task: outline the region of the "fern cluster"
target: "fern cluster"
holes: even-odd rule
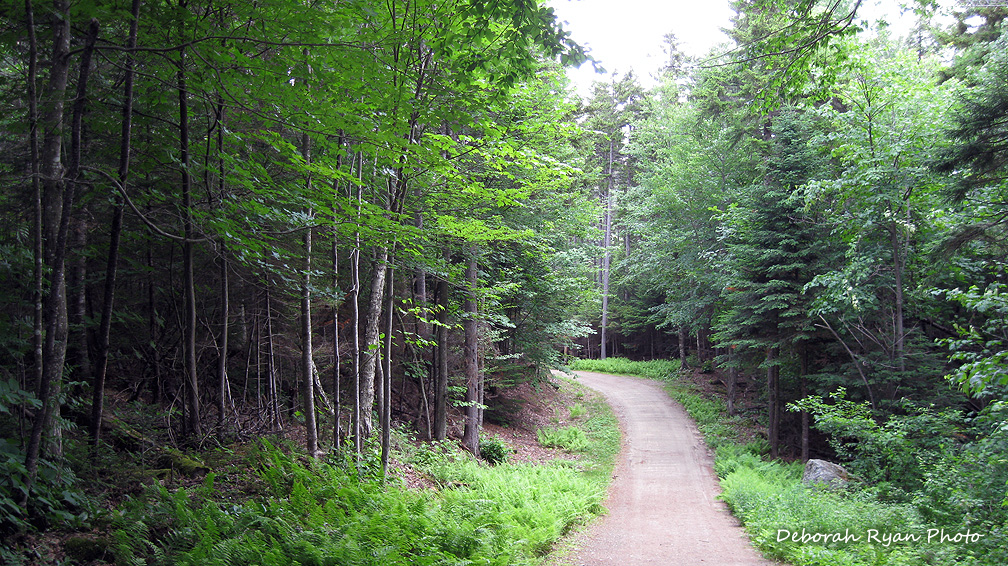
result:
[[[214,486],[220,478],[210,473],[201,487],[171,491],[157,484],[124,504],[114,519],[111,548],[116,564],[129,565],[291,565],[376,565],[530,564],[549,551],[554,541],[575,525],[600,512],[604,486],[569,465],[486,465],[463,456],[453,456],[435,446],[402,456],[425,471],[441,488],[433,490],[411,490],[371,479],[338,457],[322,462],[305,462],[264,441],[250,458],[257,463],[258,495],[244,501],[231,501]]]
[[[570,366],[572,370],[599,372],[621,375],[631,375],[660,380],[674,380],[680,368],[680,360],[665,360],[633,361],[625,358],[615,357],[609,357],[604,360],[590,359],[579,359],[573,360]]]

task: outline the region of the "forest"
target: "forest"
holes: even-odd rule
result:
[[[416,438],[416,457],[453,479],[441,447],[455,440],[478,462],[498,459],[501,445],[481,435],[483,424],[513,410],[502,394],[518,387],[555,388],[553,373],[583,359],[671,360],[710,383],[726,417],[757,428],[759,440],[718,461],[730,506],[748,524],[767,509],[732,497],[731,474],[748,462],[803,462],[815,456],[843,462],[860,483],[861,507],[895,505],[918,523],[985,533],[979,546],[912,555],[886,550],[889,563],[1007,563],[1008,405],[1008,42],[1005,5],[945,8],[934,0],[914,0],[900,16],[915,23],[905,38],[859,16],[860,0],[734,0],[729,41],[700,58],[684,55],[674,34],[666,37],[664,68],[651,87],[632,74],[607,74],[546,4],[531,0],[229,1],[5,0],[0,28],[0,428],[0,562],[21,563],[46,531],[108,529],[114,539],[101,561],[128,563],[270,563],[266,556],[206,559],[223,548],[204,541],[252,521],[268,521],[278,542],[333,522],[433,506],[451,516],[451,534],[430,513],[386,555],[356,547],[334,563],[474,563],[523,563],[500,532],[474,530],[450,503],[383,491],[391,453],[407,434]],[[256,471],[288,508],[214,507],[200,500],[215,490],[210,453],[241,445],[270,465]],[[139,494],[109,496],[112,477],[134,467],[205,478],[181,490],[149,489],[151,520]],[[533,558],[599,504],[590,497],[564,510],[549,534],[523,537]],[[575,95],[564,68],[585,64],[600,70],[590,97]],[[766,553],[798,563],[824,563],[761,546]],[[314,487],[313,473],[341,478],[329,488]],[[323,544],[311,537],[289,542],[302,552]],[[565,497],[577,490],[573,476],[556,489]]]

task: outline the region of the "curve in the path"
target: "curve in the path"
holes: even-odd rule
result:
[[[602,393],[615,411],[624,433],[622,449],[606,504],[608,513],[590,527],[568,557],[570,563],[579,566],[689,565],[750,566],[773,564],[752,547],[743,529],[724,503],[716,499],[719,489],[712,459],[700,433],[681,405],[670,399],[657,383],[637,378],[577,371],[578,381]]]

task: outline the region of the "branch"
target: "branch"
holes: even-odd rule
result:
[[[108,173],[100,169],[92,167],[82,166],[80,170],[95,172],[102,176],[111,183],[120,194],[131,209],[143,222],[152,232],[166,238],[183,243],[198,243],[208,241],[206,237],[188,239],[165,231],[156,225],[141,212],[132,201],[122,185],[119,181]]]
[[[867,390],[873,411],[877,408],[872,390],[864,373],[855,355],[844,341],[823,316],[821,313],[819,317],[826,326],[816,325],[817,326],[828,329],[833,335],[842,345],[852,360]]]

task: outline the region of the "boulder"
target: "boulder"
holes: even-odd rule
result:
[[[802,482],[807,485],[824,484],[832,488],[842,488],[849,482],[849,474],[842,466],[828,461],[817,459],[809,459],[805,465]]]

